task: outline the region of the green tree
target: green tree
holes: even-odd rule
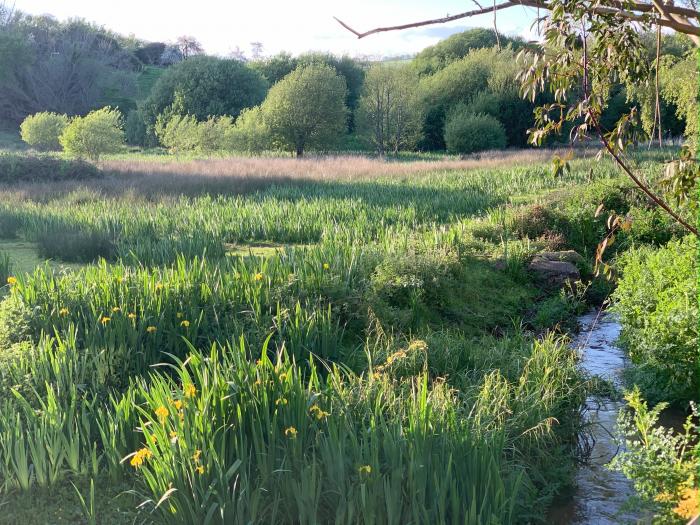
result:
[[[239,61],[200,56],[194,56],[168,69],[158,79],[144,105],[147,121],[150,126],[154,125],[157,117],[176,102],[176,94],[180,97],[178,107],[181,115],[191,115],[201,122],[212,116],[229,115],[235,119],[243,109],[257,105],[264,99],[268,85],[260,74]]]
[[[506,135],[502,124],[493,116],[482,114],[471,114],[466,107],[455,109],[450,115],[445,126],[445,141],[448,152],[464,154],[487,150],[500,149],[506,147]]]
[[[357,120],[362,134],[368,137],[380,155],[390,150],[395,153],[402,149],[414,148],[420,137],[422,121],[417,99],[417,76],[411,68],[375,64],[368,71],[365,78],[363,94],[360,99]]]
[[[296,152],[297,157],[302,157],[306,148],[322,148],[332,145],[346,130],[347,109],[345,105],[346,87],[344,78],[338,75],[332,67],[320,64],[299,67],[272,87],[261,108],[263,119],[270,130],[274,139],[281,146]]]
[[[98,161],[101,155],[118,152],[124,144],[124,133],[122,129],[122,119],[120,111],[106,107],[91,112],[84,117],[75,117],[65,129],[60,137],[60,143],[66,152],[79,158],[86,157],[91,160]]]
[[[69,123],[69,118],[65,115],[47,112],[40,112],[25,118],[20,127],[20,131],[21,137],[24,142],[37,149],[44,150],[60,150],[60,145],[59,138]]]

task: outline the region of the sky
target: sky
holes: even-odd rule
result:
[[[122,0],[116,1],[88,0],[5,0],[18,10],[35,15],[49,14],[59,19],[82,18],[125,35],[132,34],[143,40],[171,42],[181,35],[191,35],[200,41],[207,53],[224,56],[239,48],[250,56],[250,42],[262,42],[264,56],[284,51],[296,54],[306,51],[327,51],[354,56],[392,56],[413,54],[452,34],[473,27],[493,27],[493,14],[483,15],[446,24],[370,36],[360,40],[337,24],[332,16],[336,16],[361,32],[382,25],[392,25],[445,16],[478,8],[471,0],[295,0],[247,0]],[[533,38],[531,26],[535,13],[534,9],[517,6],[498,12],[497,24],[500,33]]]

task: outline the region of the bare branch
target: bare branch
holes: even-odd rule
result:
[[[644,19],[643,14],[654,12],[660,13],[663,17],[657,22],[661,25],[692,36],[690,37],[700,46],[700,27],[691,23],[689,19],[700,19],[700,14],[690,9],[669,5],[664,5],[658,0],[653,0],[653,4],[637,2],[628,2],[621,0],[607,0],[604,5],[593,8],[593,11],[601,14],[612,13],[617,13],[630,20],[640,21]],[[431,25],[442,24],[453,21],[489,13],[519,5],[528,7],[549,9],[549,4],[543,0],[508,0],[490,7],[473,10],[454,15],[393,26],[379,27],[363,32],[356,30],[336,17],[334,17],[337,22],[360,39],[381,32],[397,31]]]

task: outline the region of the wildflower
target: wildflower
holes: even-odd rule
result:
[[[203,452],[199,449],[196,449],[192,457],[193,462],[198,463],[199,463],[201,454]]]
[[[141,448],[133,454],[130,463],[133,467],[137,469],[143,464],[145,460],[152,457],[152,452],[147,448]]]
[[[69,312],[68,308],[64,307],[59,310],[59,315],[63,317],[67,316],[69,313]]]
[[[163,288],[163,284],[161,282],[157,282],[155,286],[155,289],[157,292],[162,290]]]
[[[129,313],[128,316],[129,319],[133,321],[134,320],[135,320],[137,316],[136,315],[135,313]]]
[[[100,319],[100,323],[104,326],[106,326],[111,320],[111,318],[106,316],[102,316]]]
[[[117,282],[120,284],[122,284],[124,280],[124,278],[120,276],[118,277],[117,278]]]
[[[195,385],[191,383],[184,387],[184,394],[186,398],[192,398],[196,396],[197,392]]]
[[[263,278],[263,274],[259,272],[254,275],[254,280],[257,281],[261,281]]]
[[[121,308],[117,306],[116,306],[112,308],[112,312],[115,313],[117,313],[121,311]]]
[[[258,378],[254,383],[255,386],[259,386],[262,385],[262,382],[260,378]]]
[[[155,333],[157,330],[158,329],[154,326],[149,326],[146,328],[146,332],[149,333]]]
[[[280,398],[275,401],[276,406],[277,405],[285,405],[289,402],[284,398]]]
[[[295,427],[291,426],[285,430],[285,436],[286,436],[292,439],[296,438],[298,432],[297,431]]]
[[[317,405],[313,405],[310,409],[311,414],[312,414],[319,420],[320,420],[324,419],[330,415],[330,413],[324,411]]]
[[[287,378],[287,374],[285,373],[281,373],[279,376],[279,380],[281,381],[285,381]]]
[[[153,444],[157,443],[157,437],[156,435],[152,435],[151,437],[151,441]]]
[[[325,270],[329,270],[330,268],[330,264],[326,262],[327,263],[323,263],[323,269]]]
[[[17,279],[15,277],[11,276],[10,275],[7,279],[7,284],[11,285],[11,286],[16,284],[17,283]]]
[[[176,400],[173,402],[173,406],[177,409],[175,410],[181,410],[183,406],[183,402],[180,400]]]
[[[161,405],[155,411],[155,413],[158,417],[162,424],[165,420],[168,417],[169,413],[168,409],[165,406]]]
[[[184,314],[181,312],[177,312],[176,315],[177,318],[180,319],[182,318]]]
[[[256,360],[256,366],[261,366],[263,363],[264,362],[260,359]]]
[[[177,432],[173,430],[171,430],[169,434],[170,439],[173,441],[175,441],[177,438]]]
[[[198,474],[201,475],[203,474],[205,470],[203,465],[198,465],[195,469]]]
[[[181,320],[180,326],[187,328],[190,326],[190,322],[187,320],[183,320],[182,322]]]
[[[361,474],[367,475],[371,474],[372,470],[371,466],[369,465],[363,465],[358,468],[358,472]]]

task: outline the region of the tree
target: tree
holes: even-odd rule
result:
[[[122,129],[122,118],[120,112],[108,107],[93,111],[84,117],[75,117],[65,129],[59,139],[61,144],[66,152],[79,158],[86,157],[91,160],[98,161],[100,157],[105,154],[118,152],[124,144],[124,133]]]
[[[696,46],[700,48],[700,16],[696,0],[689,0],[690,8],[653,0],[649,3],[633,0],[623,2],[619,0],[507,0],[492,6],[445,17],[359,32],[340,20],[336,20],[359,38],[378,33],[443,23],[487,13],[495,13],[500,10],[523,5],[545,10],[545,14],[538,21],[542,27],[543,39],[525,61],[521,77],[522,93],[534,102],[539,94],[548,93],[555,101],[541,104],[535,111],[535,127],[531,130],[530,139],[534,144],[541,144],[548,135],[560,132],[565,124],[572,126],[572,136],[579,140],[594,135],[601,141],[603,148],[643,193],[688,231],[697,235],[698,229],[675,211],[636,174],[623,157],[625,146],[638,142],[641,135],[637,107],[631,107],[628,113],[622,115],[612,130],[602,129],[600,122],[613,86],[620,81],[628,86],[643,85],[652,82],[651,68],[640,34],[656,27],[659,40],[662,27],[669,28],[689,36]],[[675,163],[677,177],[698,179],[700,171],[697,161],[686,155]],[[612,215],[608,223],[614,226],[599,247],[595,262],[600,262],[608,240],[625,221]],[[657,80],[660,66],[658,58],[654,65]]]
[[[472,114],[463,106],[452,111],[447,120],[445,127],[445,141],[448,152],[452,153],[467,154],[479,151],[501,149],[506,146],[506,135],[502,124],[493,116],[482,114]]]
[[[344,78],[339,76],[332,67],[321,64],[300,66],[271,88],[261,108],[262,118],[271,131],[273,137],[281,146],[296,152],[297,157],[302,157],[307,147],[323,148],[333,144],[346,129],[347,110],[345,103],[347,90]]]
[[[390,149],[395,153],[401,149],[414,148],[421,134],[422,117],[417,100],[417,77],[412,68],[375,64],[368,71],[365,78],[363,93],[359,101],[357,122],[363,134],[369,137],[380,156]]]
[[[203,48],[199,41],[195,38],[191,36],[184,35],[177,38],[176,44],[179,49],[184,60],[196,55],[203,53]]]
[[[263,44],[260,42],[252,42],[250,43],[251,49],[251,55],[253,60],[258,60],[262,58],[263,52]]]
[[[161,42],[151,42],[140,46],[134,52],[135,56],[145,65],[160,65],[162,56],[166,49],[166,44]]]
[[[229,115],[235,119],[243,108],[256,106],[264,99],[267,89],[267,83],[260,74],[239,61],[209,57],[197,56],[175,65],[165,71],[156,82],[144,106],[147,124],[152,127],[155,123],[157,117],[173,104],[178,96],[178,112],[182,115],[191,115],[201,122],[211,116]]]
[[[2,15],[0,34],[0,119],[18,123],[28,115],[43,111],[70,114],[83,114],[104,104],[108,96],[114,99],[131,97],[136,93],[135,72],[140,63],[126,47],[124,39],[96,26],[77,20],[59,22],[49,17],[33,17],[19,13]]]
[[[62,115],[46,112],[42,112],[29,116],[21,123],[20,130],[21,137],[24,142],[37,149],[44,150],[56,150],[60,149],[60,145],[59,138],[69,123],[69,119],[66,115]]]

